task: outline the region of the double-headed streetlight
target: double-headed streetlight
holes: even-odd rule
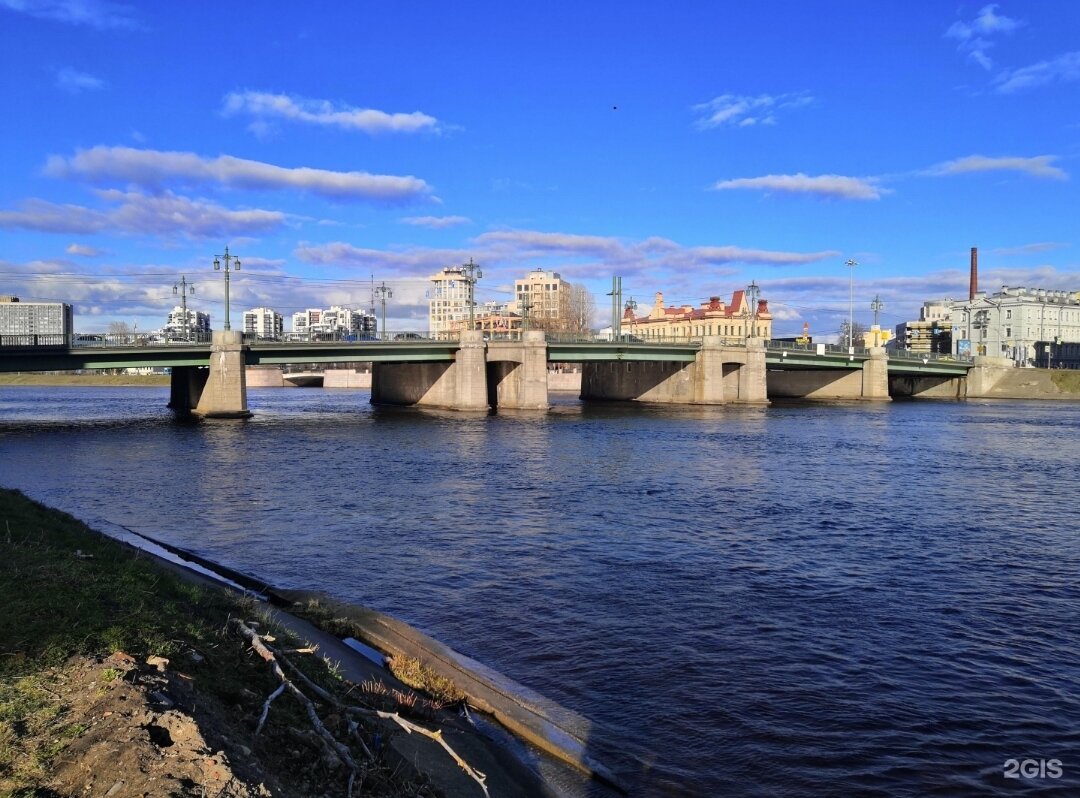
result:
[[[468,287],[469,321],[469,331],[473,330],[474,326],[475,306],[475,285],[478,279],[482,279],[483,275],[479,265],[473,262],[471,257],[469,262],[462,265],[462,269],[465,275],[464,281]]]
[[[382,340],[387,340],[386,321],[386,302],[387,298],[392,297],[392,289],[383,282],[380,285],[374,288],[374,292],[379,295],[381,301],[382,317],[381,326]]]
[[[189,323],[187,307],[187,295],[195,293],[195,288],[186,282],[186,277],[182,275],[181,280],[173,286],[173,294],[181,296],[182,316],[182,323],[181,325],[184,342],[189,342]]]
[[[848,345],[849,349],[854,346],[853,341],[853,280],[854,268],[859,264],[853,259],[848,259],[845,265],[849,267],[849,313],[848,336]]]
[[[760,287],[756,285],[756,281],[752,281],[750,285],[746,288],[748,297],[747,304],[747,339],[756,337],[756,329],[758,298],[760,293]]]
[[[215,270],[221,270],[222,266],[222,261],[224,261],[225,293],[225,311],[224,330],[227,331],[231,330],[230,317],[229,285],[230,283],[230,262],[234,271],[239,271],[242,266],[238,257],[230,255],[226,245],[224,254],[221,258],[215,257],[213,263]]]

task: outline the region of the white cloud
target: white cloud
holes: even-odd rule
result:
[[[970,156],[941,163],[928,170],[929,175],[952,175],[996,171],[1017,171],[1033,177],[1061,180],[1068,180],[1068,174],[1060,168],[1052,165],[1058,156],[1047,155],[1028,157],[999,157],[995,158],[978,155]]]
[[[1014,247],[1004,247],[993,250],[994,254],[1005,257],[1012,256],[1021,256],[1053,251],[1068,247],[1069,243],[1059,242],[1038,242]]]
[[[700,114],[695,126],[701,130],[725,126],[749,127],[759,124],[770,125],[777,123],[777,111],[799,108],[812,104],[813,98],[804,92],[775,95],[765,95],[751,96],[728,94],[721,95],[705,103],[695,105],[692,109]]]
[[[746,189],[795,194],[810,194],[829,198],[859,200],[876,200],[889,191],[878,186],[873,178],[861,178],[836,175],[809,176],[803,173],[799,173],[792,175],[769,175],[752,178],[744,178],[719,181],[710,187],[714,190]]]
[[[809,253],[801,253],[742,248],[733,246],[722,247],[697,247],[690,250],[696,259],[709,263],[740,263],[770,265],[799,265],[811,263],[839,256],[840,252],[833,250]]]
[[[88,91],[96,91],[104,88],[106,84],[103,80],[92,75],[69,68],[57,71],[56,87],[73,94]]]
[[[593,256],[616,253],[621,247],[617,239],[607,237],[519,230],[490,232],[482,234],[475,239],[476,243],[489,247],[540,253],[563,253]]]
[[[636,242],[611,237],[525,230],[487,232],[471,240],[472,246],[462,250],[418,248],[393,251],[360,248],[345,242],[315,245],[303,244],[293,252],[297,258],[308,263],[360,267],[374,271],[402,272],[426,277],[449,264],[460,263],[472,257],[482,264],[489,286],[501,280],[511,281],[530,268],[553,268],[571,280],[605,279],[613,273],[632,276],[655,285],[675,282],[690,274],[708,273],[713,279],[726,273],[717,266],[739,264],[781,266],[802,265],[840,256],[837,251],[793,252],[745,248],[731,245],[687,247],[670,240],[653,237]]]
[[[410,176],[375,175],[363,172],[341,172],[306,167],[286,168],[262,162],[226,156],[207,158],[190,152],[162,151],[121,147],[99,146],[79,151],[72,157],[50,156],[44,171],[50,176],[84,179],[93,182],[119,181],[155,190],[171,183],[210,184],[249,189],[297,189],[335,200],[363,200],[391,203],[403,202],[429,196],[430,188],[424,180]]]
[[[967,54],[970,59],[988,71],[992,69],[993,63],[986,51],[994,47],[994,42],[989,38],[999,34],[1009,34],[1023,25],[1023,21],[1007,17],[997,13],[998,4],[991,4],[983,7],[971,22],[958,21],[949,27],[944,36],[958,40],[957,50]]]
[[[230,93],[224,97],[224,115],[247,114],[260,120],[279,119],[316,125],[334,127],[373,134],[384,133],[411,133],[426,130],[438,130],[438,122],[435,118],[417,111],[409,113],[389,113],[377,110],[334,105],[329,101],[262,92],[247,91]]]
[[[417,217],[405,217],[400,220],[402,223],[414,226],[428,227],[438,229],[467,224],[473,222],[470,218],[463,216],[419,216]]]
[[[127,29],[138,27],[129,14],[131,8],[102,0],[0,0],[0,7],[16,12],[39,18],[74,25],[83,25],[100,29]]]
[[[230,210],[202,200],[194,200],[167,192],[153,195],[108,190],[100,192],[100,197],[116,206],[105,210],[98,210],[76,205],[60,205],[37,199],[28,200],[17,211],[0,211],[0,228],[32,230],[51,233],[87,234],[113,232],[132,234],[163,235],[181,234],[197,238],[218,237],[231,234],[263,232],[283,226],[286,217],[280,212],[255,209],[247,210]]]
[[[1080,50],[1065,53],[1050,61],[1042,61],[1029,66],[1013,70],[1007,70],[998,75],[995,81],[995,91],[1006,94],[1055,82],[1070,82],[1080,79]]]
[[[83,257],[98,257],[106,253],[102,250],[88,245],[72,243],[65,250],[67,254]]]

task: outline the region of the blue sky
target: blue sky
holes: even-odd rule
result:
[[[232,281],[232,313],[267,303],[285,314],[330,303],[369,306],[371,278],[394,289],[386,311],[390,329],[425,328],[427,275],[473,257],[483,268],[479,299],[509,299],[512,280],[535,267],[553,268],[596,294],[597,325],[607,323],[611,276],[622,275],[624,294],[647,306],[659,290],[670,304],[695,303],[758,282],[776,317],[775,334],[833,335],[848,312],[848,259],[855,259],[855,315],[868,324],[875,294],[885,300],[884,326],[913,317],[924,299],[966,296],[969,247],[979,246],[981,286],[994,291],[1003,284],[1080,290],[1080,4],[1072,0],[999,4],[841,0],[756,2],[398,3],[123,4],[98,0],[0,0],[0,92],[5,106],[0,189],[0,293],[74,303],[79,331],[104,330],[112,320],[158,328],[173,305],[172,284],[183,274],[197,286],[193,306],[223,320],[223,281],[211,262],[227,245],[245,264]]]

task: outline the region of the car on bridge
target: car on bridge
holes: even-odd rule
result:
[[[412,332],[404,332],[402,333],[395,334],[393,340],[397,341],[412,340],[423,340],[423,336],[418,333]]]

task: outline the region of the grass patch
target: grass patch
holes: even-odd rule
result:
[[[1070,370],[1059,370],[1051,372],[1051,379],[1054,385],[1060,390],[1071,393],[1080,393],[1080,371]]]
[[[387,663],[390,670],[395,677],[408,686],[426,693],[438,703],[448,705],[465,700],[466,696],[451,679],[441,676],[417,659],[399,656],[388,658]],[[341,638],[352,637],[360,639],[364,637],[361,627],[347,617],[337,617],[331,610],[316,599],[312,599],[302,604],[295,604],[290,608],[290,612],[306,619],[325,631]]]
[[[269,722],[256,743],[250,740],[264,701],[278,683],[262,660],[246,651],[247,645],[225,633],[230,615],[250,619],[261,614],[257,605],[236,593],[189,582],[143,553],[94,532],[76,519],[33,502],[19,492],[0,488],[0,593],[4,598],[4,611],[0,615],[0,796],[46,794],[51,764],[86,728],[68,716],[62,685],[71,681],[78,658],[102,659],[119,650],[143,663],[150,654],[166,657],[192,684],[205,717],[221,720],[217,732],[257,748],[262,765],[294,796],[340,792],[339,773],[311,766],[322,754],[310,739],[308,718],[298,702],[281,699],[274,703]],[[423,790],[382,765],[372,766],[365,781],[365,794],[396,796],[423,794]],[[346,686],[320,659],[314,657],[298,662],[313,681],[341,695]],[[96,677],[102,694],[125,672],[108,666]],[[270,629],[283,645],[303,645],[283,629]]]

